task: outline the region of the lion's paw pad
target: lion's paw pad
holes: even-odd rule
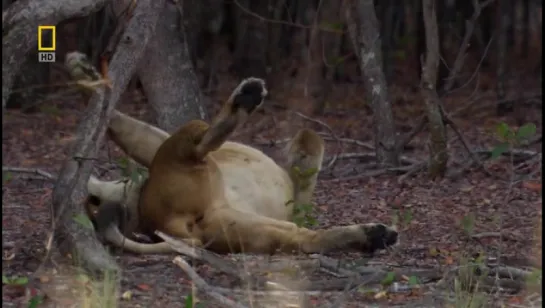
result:
[[[241,82],[238,88],[235,90],[235,94],[233,98],[233,110],[235,111],[242,107],[246,112],[251,113],[262,103],[267,93],[264,80],[257,78],[248,78]]]

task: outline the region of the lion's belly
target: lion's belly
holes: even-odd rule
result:
[[[231,142],[227,142],[218,150],[210,154],[218,165],[222,174],[226,198],[230,205],[242,211],[246,211],[256,213],[271,218],[285,220],[290,218],[293,209],[291,203],[286,204],[293,196],[293,186],[288,174],[269,157],[260,151],[242,144]]]

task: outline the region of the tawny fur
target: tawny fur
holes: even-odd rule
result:
[[[323,157],[324,149],[323,140],[311,130],[301,130],[289,144],[287,154],[288,166],[284,169],[259,150],[240,143],[227,141],[232,132],[245,121],[262,102],[266,89],[262,80],[251,78],[244,81],[235,90],[211,125],[199,120],[190,121],[171,136],[157,128],[115,110],[109,123],[108,135],[133,159],[149,169],[150,174],[147,181],[101,181],[92,177],[88,184],[89,194],[99,200],[100,204],[92,205],[89,201],[86,207],[89,214],[94,215],[94,210],[103,211],[102,204],[108,205],[104,208],[117,216],[110,221],[102,221],[100,232],[108,242],[130,251],[140,253],[160,253],[173,252],[167,243],[144,244],[131,239],[131,232],[143,232],[149,234],[157,230],[187,241],[196,246],[207,244],[207,248],[218,253],[236,252],[265,253],[300,251],[310,253],[352,249],[371,252],[396,243],[398,232],[382,224],[371,223],[317,230],[302,228],[289,221],[292,216],[294,201],[310,203]],[[118,210],[127,211],[131,214],[125,230],[121,232],[116,224],[119,223]],[[315,169],[316,173],[301,182],[293,171],[295,166],[300,171]],[[100,212],[103,220],[110,219],[106,212]],[[257,89],[261,91],[259,99],[255,98]]]

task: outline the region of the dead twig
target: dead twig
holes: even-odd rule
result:
[[[399,177],[397,181],[399,182],[397,183],[401,183],[405,181],[405,179],[421,171],[426,168],[427,164],[427,162],[421,162],[414,164],[407,172]]]
[[[242,308],[246,308],[246,306],[235,302],[229,299],[222,295],[218,292],[212,287],[202,278],[198,275],[188,263],[179,256],[174,258],[173,263],[179,266],[190,278],[197,287],[209,295],[214,299],[223,305],[227,307]]]
[[[3,166],[2,169],[3,172],[11,172],[16,173],[31,174],[35,175],[51,180],[56,180],[56,176],[53,175],[47,172],[40,169],[34,168],[14,167],[7,166]]]
[[[207,250],[196,247],[189,246],[188,244],[180,240],[174,238],[164,233],[159,231],[155,231],[155,234],[161,238],[167,243],[176,251],[181,254],[192,258],[199,261],[208,263],[223,272],[238,277],[243,273],[235,263],[229,261],[222,258],[214,253]]]
[[[472,1],[474,11],[472,16],[470,20],[466,22],[466,29],[464,37],[461,42],[460,47],[448,77],[442,90],[446,93],[451,90],[451,89],[454,84],[456,77],[461,70],[463,66],[465,60],[467,48],[471,45],[469,43],[472,36],[478,19],[482,10],[496,0],[488,0],[481,3],[477,0]]]
[[[530,150],[516,149],[510,149],[502,153],[502,156],[508,156],[513,155],[514,160],[516,160],[520,161],[529,159],[540,154],[539,152],[534,151]],[[483,155],[488,158],[487,159],[491,156],[493,149],[479,149],[474,151],[475,154]]]
[[[344,154],[337,155],[337,159],[353,159],[372,160],[376,160],[376,153],[342,153]],[[417,163],[419,162],[411,158],[404,156],[400,156],[400,162],[406,166],[408,165],[412,165]],[[399,168],[397,168],[385,168],[385,170],[395,170]]]
[[[484,164],[480,159],[479,156],[475,154],[475,152],[471,150],[465,138],[458,128],[454,122],[444,111],[441,106],[441,110],[445,124],[449,125],[458,137],[463,146],[471,157],[474,162],[488,175],[495,178],[502,179],[501,176],[495,174],[489,171]]]
[[[326,137],[324,133],[317,133],[322,136],[323,140],[328,141],[339,141],[343,143],[351,144],[359,146],[364,147],[372,151],[376,150],[375,149],[375,148],[371,143],[367,143],[359,140],[348,138],[332,138],[327,136]]]

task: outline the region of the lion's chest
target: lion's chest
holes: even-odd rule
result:
[[[291,180],[286,172],[270,158],[260,151],[241,144],[231,143],[227,143],[219,150],[211,154],[217,163],[222,175],[226,197],[229,205],[243,211],[251,212],[272,218],[284,220],[289,219],[292,211],[291,205],[285,205],[293,196],[293,189]]]

